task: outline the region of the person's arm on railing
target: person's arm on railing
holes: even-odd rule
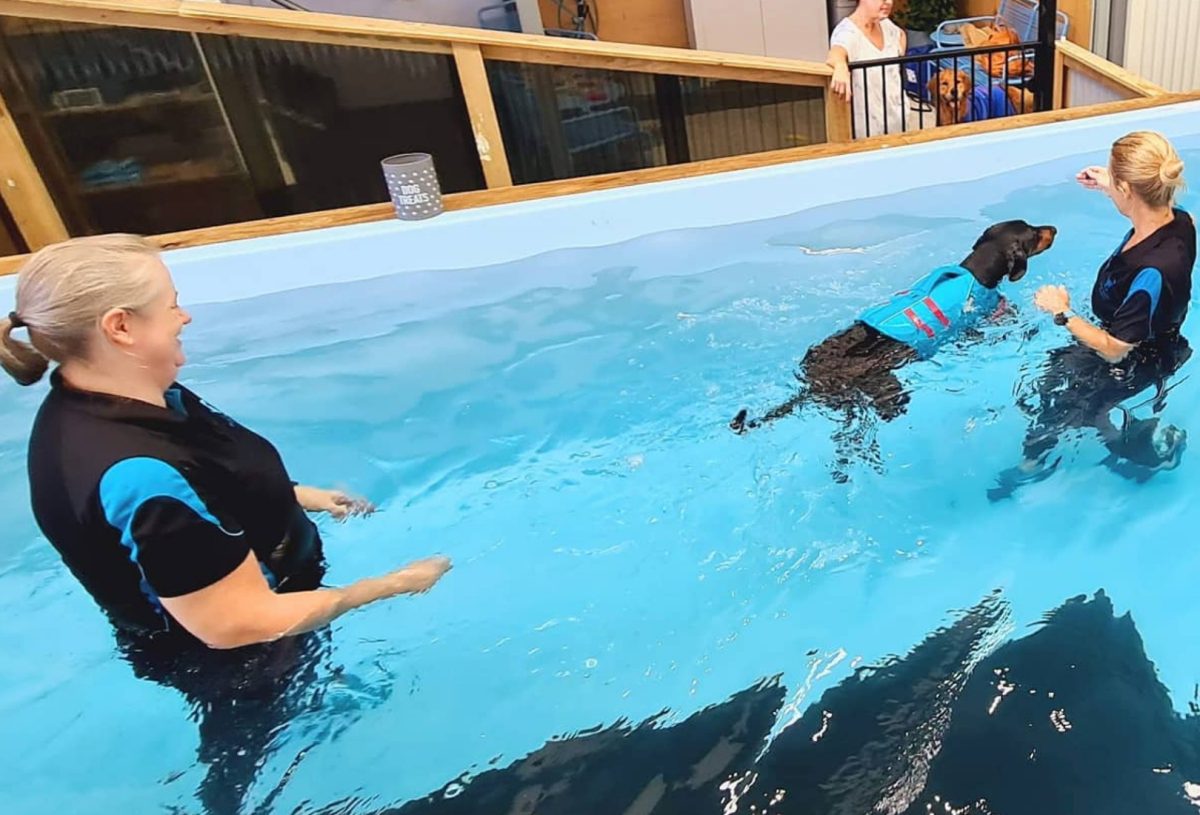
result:
[[[832,91],[846,101],[850,100],[850,80],[848,52],[841,45],[834,45],[830,48],[826,62],[834,71],[830,86]]]

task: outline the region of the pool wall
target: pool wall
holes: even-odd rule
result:
[[[1147,126],[1148,111],[1137,111],[856,154],[540,200],[451,212],[425,222],[385,221],[176,250],[167,254],[186,303],[222,302],[311,285],[337,283],[402,272],[490,266],[559,249],[619,243],[651,233],[767,219],[840,202],[884,196],[913,189],[986,178],[994,189],[1012,171],[1095,150],[1095,162],[1104,163],[1110,143],[1129,130]],[[1151,125],[1171,138],[1200,132],[1200,101],[1154,109]],[[930,194],[927,215],[956,213],[956,200]],[[0,280],[0,288],[12,289],[16,277]],[[1027,180],[1013,178],[1012,189],[1019,189]],[[379,266],[379,257],[389,258],[385,269]],[[268,264],[263,253],[274,255]]]
[[[167,254],[184,302],[191,304],[233,301],[295,288],[365,279],[388,274],[490,266],[561,249],[615,244],[653,233],[762,220],[842,202],[869,199],[915,189],[987,178],[992,189],[1005,187],[1001,175],[1094,150],[1096,163],[1104,163],[1111,142],[1130,130],[1145,126],[1151,113],[1154,128],[1173,138],[1200,132],[1200,101],[1170,106],[841,156],[554,198],[445,213],[432,220],[415,222],[386,221],[173,250]],[[936,187],[922,215],[956,214],[956,200],[936,194]],[[0,292],[11,293],[15,276],[0,277]],[[1013,178],[1013,191],[1030,180]]]

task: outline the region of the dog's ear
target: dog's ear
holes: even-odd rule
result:
[[[1023,278],[1027,272],[1027,254],[1023,247],[1018,243],[1014,242],[1009,246],[1005,252],[1005,258],[1008,266],[1007,275],[1008,279],[1012,282],[1016,282]]]
[[[940,73],[931,76],[927,84],[928,91],[931,97],[935,97],[939,95],[939,90],[938,85]]]

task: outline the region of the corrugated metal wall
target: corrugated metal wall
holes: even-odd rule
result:
[[[1186,91],[1200,89],[1200,49],[1196,46],[1200,38],[1200,0],[1128,0],[1125,32],[1124,67],[1139,75],[1172,91]]]

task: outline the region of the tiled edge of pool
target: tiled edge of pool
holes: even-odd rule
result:
[[[452,212],[421,222],[385,221],[177,250],[167,256],[184,301],[193,304],[231,301],[312,285],[345,282],[410,271],[483,267],[561,249],[618,243],[652,233],[767,219],[848,200],[873,198],[933,185],[989,178],[1057,159],[1094,152],[1096,162],[1103,162],[1110,142],[1129,130],[1150,127],[1175,138],[1200,132],[1200,101],[1177,105],[849,155],[549,199]],[[0,293],[10,297],[16,276],[0,277]],[[379,257],[390,259],[381,269]]]

